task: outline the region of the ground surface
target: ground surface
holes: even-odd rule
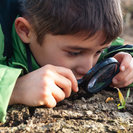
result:
[[[103,133],[107,132],[114,133],[132,133],[133,131],[133,91],[131,91],[131,93],[127,103],[127,106],[125,110],[119,110],[117,109],[117,105],[119,102],[118,95],[116,90],[110,91],[104,90],[99,93],[94,95],[88,95],[83,91],[81,91],[77,94],[73,94],[70,98],[65,100],[57,105],[54,109],[50,109],[42,107],[36,108],[35,113],[31,117],[29,113],[29,108],[25,106],[18,106],[16,105],[9,108],[8,111],[7,122],[3,125],[1,125],[0,130],[1,133],[4,132],[37,132],[43,132],[52,133],[56,132],[61,133],[77,133],[79,132],[84,133],[88,132],[95,133]],[[105,102],[107,97],[111,97],[115,100],[107,103]],[[124,95],[125,94],[127,89],[125,89],[122,91]]]
[[[70,98],[65,100],[57,105],[57,107],[50,109],[42,107],[39,107],[35,109],[35,113],[31,116],[29,112],[29,108],[25,106],[21,105],[15,105],[11,107],[8,109],[7,118],[7,122],[4,124],[0,124],[0,133],[6,133],[10,132],[15,133],[20,133],[24,132],[25,133],[29,133],[33,132],[40,133],[44,132],[49,133],[55,133],[53,132],[62,133],[88,133],[106,133],[104,132],[113,133],[132,133],[133,131],[133,88],[131,88],[131,91],[129,99],[127,101],[127,105],[125,110],[118,110],[117,107],[118,102],[119,104],[118,94],[116,90],[115,89],[111,91],[109,90],[104,90],[99,93],[94,95],[90,95],[85,92],[86,91],[80,90],[80,92],[76,94],[72,94]],[[124,39],[125,37],[126,43],[132,43],[133,41],[132,37],[133,33],[129,31],[127,35],[127,33],[123,35]],[[114,100],[107,103],[105,102],[108,97],[112,97]],[[127,89],[123,89],[122,92],[125,97],[127,90]]]

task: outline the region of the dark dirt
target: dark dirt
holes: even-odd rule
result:
[[[23,132],[27,133],[34,132],[40,133],[44,132],[49,133],[56,133],[54,132],[63,133],[77,133],[79,132],[84,133],[88,132],[93,133],[103,133],[107,132],[114,133],[132,133],[133,131],[133,91],[131,90],[130,96],[127,102],[127,105],[125,110],[119,110],[117,109],[117,105],[119,102],[118,95],[117,91],[114,89],[110,91],[106,90],[101,91],[101,92],[94,95],[90,95],[85,92],[86,91],[80,90],[80,92],[76,94],[73,93],[71,97],[58,104],[57,107],[53,108],[37,107],[33,116],[30,116],[29,109],[27,106],[19,105],[15,105],[9,108],[8,111],[7,117],[7,121],[4,125],[0,124],[0,133],[5,132],[9,133],[10,132],[15,133]],[[105,102],[108,97],[111,97],[115,100],[107,102]],[[127,89],[123,89],[122,92],[125,97]]]

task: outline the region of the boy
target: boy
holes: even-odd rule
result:
[[[3,57],[4,42],[3,44],[4,37],[1,29],[0,32],[0,48],[1,46],[0,59],[1,63],[0,68],[1,77],[0,84],[0,119],[3,123],[5,120],[6,111],[8,104],[23,104],[31,106],[37,106],[44,105],[48,107],[55,107],[57,103],[70,96],[72,91],[77,92],[78,90],[77,79],[81,78],[91,68],[95,65],[104,48],[110,47],[110,43],[120,35],[122,30],[122,15],[119,0],[48,0],[20,0],[20,12],[18,15],[12,28],[12,35],[13,53],[10,59]],[[130,54],[122,52],[113,56],[120,62],[120,72],[113,80],[113,85],[119,87],[127,86],[133,82],[133,60]]]

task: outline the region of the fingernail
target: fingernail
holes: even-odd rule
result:
[[[125,71],[125,66],[121,66],[121,70],[124,71]]]
[[[117,79],[113,79],[113,83],[116,84],[118,83],[118,80]]]

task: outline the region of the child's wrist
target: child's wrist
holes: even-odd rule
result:
[[[18,79],[12,93],[10,100],[9,105],[17,104],[21,104],[22,95],[21,91],[21,87],[19,85],[19,79]]]

